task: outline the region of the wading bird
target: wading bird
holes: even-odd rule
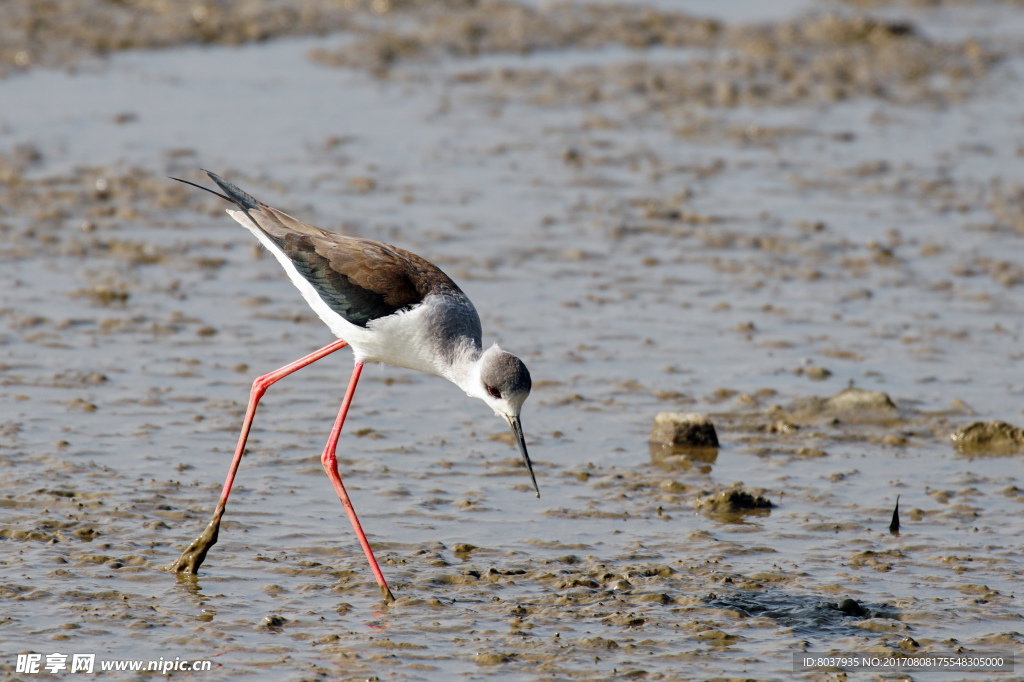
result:
[[[219,526],[259,400],[274,382],[348,345],[353,349],[355,366],[321,461],[346,511],[386,601],[394,600],[359,522],[338,471],[336,447],[364,362],[379,362],[442,376],[487,405],[511,427],[539,498],[539,492],[521,426],[520,411],[531,390],[530,373],[520,359],[495,345],[483,350],[480,318],[470,300],[446,274],[425,259],[402,249],[373,240],[341,235],[301,222],[257,200],[212,172],[206,172],[225,194],[179,179],[235,204],[227,213],[256,237],[274,255],[305,300],[339,340],[254,381],[238,444],[217,506],[207,527],[170,568],[179,573],[196,573],[218,536]]]

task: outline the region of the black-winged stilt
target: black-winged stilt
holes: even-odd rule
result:
[[[480,318],[470,300],[444,272],[418,255],[377,241],[337,234],[301,222],[257,200],[212,172],[207,173],[225,195],[184,180],[180,180],[234,203],[239,209],[226,212],[255,236],[276,257],[305,300],[339,340],[288,365],[255,380],[231,466],[216,509],[206,529],[170,568],[175,571],[195,574],[217,539],[219,526],[259,400],[272,383],[348,345],[353,348],[355,364],[347,390],[322,457],[323,466],[343,504],[386,601],[393,598],[359,522],[338,471],[335,450],[364,362],[379,362],[435,374],[451,381],[472,397],[481,399],[511,426],[538,497],[539,492],[522,431],[519,412],[531,389],[530,373],[520,359],[495,345],[483,350]]]

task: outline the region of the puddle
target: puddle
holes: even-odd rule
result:
[[[181,658],[213,660],[211,679],[574,677],[792,676],[792,653],[809,650],[884,652],[978,650],[1020,653],[1021,493],[1016,451],[958,450],[950,435],[976,422],[1022,425],[1019,345],[1024,223],[1020,172],[1023,54],[998,28],[1008,8],[997,3],[973,5],[970,31],[928,34],[950,7],[889,6],[862,22],[774,15],[727,23],[730,43],[639,49],[613,39],[591,50],[557,41],[543,52],[397,59],[384,77],[311,59],[412,25],[418,5],[395,3],[395,17],[365,15],[353,32],[229,46],[181,46],[82,59],[73,71],[27,68],[0,80],[0,394],[2,668],[12,675],[17,653],[96,653],[99,660]],[[341,472],[397,601],[385,607],[319,460],[351,369],[345,350],[276,384],[263,399],[220,534],[197,580],[178,580],[163,570],[206,524],[223,482],[253,379],[333,340],[278,270],[212,199],[165,178],[201,179],[197,168],[213,169],[270,204],[317,225],[396,243],[436,262],[458,281],[480,310],[486,338],[524,357],[535,383],[522,419],[542,496],[538,501],[505,424],[442,380],[392,368],[366,367],[340,443]],[[685,449],[647,444],[655,414],[666,411],[707,413],[716,426],[719,448]],[[844,93],[790,90],[773,60],[758,61],[752,39],[773,58],[852,68]],[[702,90],[701,80],[739,65],[742,60],[733,91]],[[881,53],[933,69],[877,73]],[[850,51],[829,52],[814,30],[846,34]],[[697,64],[690,80],[656,80],[681,64]],[[888,533],[898,494],[901,531]]]

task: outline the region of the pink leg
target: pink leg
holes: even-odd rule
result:
[[[196,574],[210,548],[216,543],[220,524],[231,488],[242,457],[249,432],[259,401],[269,387],[281,379],[310,364],[346,346],[347,342],[343,340],[338,340],[321,349],[271,373],[258,377],[253,384],[243,425],[226,481],[212,519],[202,534],[186,549],[178,560],[169,568],[175,572]]]
[[[386,603],[393,602],[394,598],[379,567],[339,474],[336,456],[337,443],[364,364],[356,361],[347,391],[328,441],[322,456],[322,464],[336,491],[342,503],[370,565],[372,571],[380,587],[383,596]]]

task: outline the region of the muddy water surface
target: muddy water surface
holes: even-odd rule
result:
[[[400,2],[350,7],[322,27],[347,31],[313,38],[302,17],[262,35],[209,34],[205,48],[177,28],[123,48],[162,47],[96,56],[76,33],[42,64],[73,64],[72,72],[16,62],[0,83],[0,522],[1,670],[15,680],[17,653],[96,653],[99,660],[183,658],[215,661],[205,679],[623,678],[791,678],[793,652],[953,652],[959,649],[1021,653],[1021,456],[1014,442],[957,450],[949,435],[974,421],[1020,423],[1024,178],[1021,11],[1006,3],[788,7],[789,15],[689,17],[658,3],[658,11],[497,3],[437,8]],[[341,471],[398,601],[385,607],[318,459],[351,367],[345,350],[273,387],[263,402],[220,537],[197,580],[179,580],[163,570],[205,525],[224,478],[252,379],[332,340],[272,262],[210,197],[165,179],[168,174],[200,181],[199,167],[214,169],[269,203],[323,227],[386,240],[425,255],[458,280],[480,309],[486,336],[525,358],[535,381],[523,418],[543,497],[537,500],[504,424],[442,380],[388,367],[366,368],[340,446]],[[658,411],[709,413],[722,443],[718,451],[676,452],[646,443]],[[889,396],[864,405],[824,400],[851,386]],[[902,526],[897,536],[888,527],[898,494]]]

